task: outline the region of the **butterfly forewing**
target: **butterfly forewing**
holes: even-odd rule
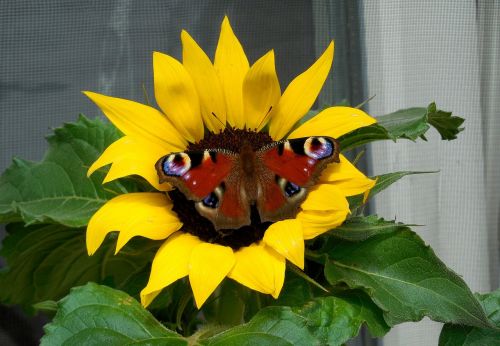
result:
[[[206,197],[216,189],[230,172],[233,165],[235,154],[231,154],[223,153],[211,150],[203,151],[189,151],[169,154],[157,161],[156,168],[161,183],[168,182],[179,188],[190,200],[200,200]]]
[[[288,140],[280,142],[275,146],[264,151],[262,158],[265,165],[267,167],[276,174],[302,187],[313,185],[316,179],[327,164],[334,161],[339,162],[338,142],[334,139],[329,137],[308,137]]]

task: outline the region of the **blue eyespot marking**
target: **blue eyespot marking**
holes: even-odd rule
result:
[[[191,166],[191,160],[189,156],[185,153],[177,153],[168,156],[164,161],[162,165],[163,172],[167,175],[172,176],[182,176],[188,172]]]
[[[207,207],[210,208],[216,209],[218,207],[219,203],[219,199],[215,193],[213,192],[212,192],[202,200],[202,204]]]
[[[285,184],[284,189],[284,191],[287,197],[291,197],[297,194],[301,191],[301,187],[289,181]]]
[[[326,158],[332,156],[334,152],[334,144],[329,140],[323,137],[310,137],[305,141],[304,146],[304,150],[307,155],[312,158],[318,160]]]

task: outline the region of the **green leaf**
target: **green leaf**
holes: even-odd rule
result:
[[[365,293],[358,291],[352,291],[341,295],[317,298],[299,308],[283,307],[268,307],[263,309],[252,318],[249,323],[230,329],[222,333],[199,342],[206,345],[335,345],[340,345],[357,335],[362,324],[366,323],[373,336],[383,336],[389,329],[384,321],[382,313]]]
[[[116,181],[101,185],[105,173],[97,172],[87,179],[86,172],[90,165],[94,162],[107,146],[120,137],[119,133],[111,124],[106,124],[99,120],[90,120],[81,115],[78,121],[54,130],[54,134],[47,138],[49,145],[49,149],[44,159],[39,164],[19,159],[14,159],[13,163],[3,174],[0,178],[0,222],[4,223],[21,220],[28,224],[39,223],[58,223],[72,227],[80,227],[86,225],[91,215],[109,199],[132,188]]]
[[[372,124],[372,125],[360,128],[342,136],[338,139],[340,144],[340,148],[342,152],[346,152],[362,145],[376,141],[383,140],[392,139],[389,134],[385,128],[377,124]]]
[[[46,334],[41,341],[41,345],[114,345],[188,345],[187,341],[178,334],[166,328],[160,323],[134,299],[123,292],[92,283],[72,289],[70,294],[59,302],[59,309],[53,321],[44,327]]]
[[[484,309],[490,320],[498,329],[484,329],[473,327],[448,324],[444,325],[440,336],[439,343],[440,346],[478,346],[482,345],[495,346],[500,346],[500,289],[493,292],[485,294],[476,294],[477,297]]]
[[[389,173],[376,176],[370,178],[377,179],[376,183],[369,193],[369,197],[372,197],[385,189],[405,176],[419,174],[435,173],[436,172],[422,171],[401,171],[397,172]],[[364,195],[358,195],[349,198],[349,202],[351,211],[353,211],[363,205]]]
[[[407,321],[420,321],[425,315],[436,321],[462,324],[487,328],[490,324],[479,303],[463,280],[443,264],[429,247],[413,232],[406,227],[395,232],[373,236],[362,242],[339,241],[331,250],[325,268],[325,276],[331,284],[345,283],[352,288],[360,288],[366,291],[383,311],[387,322],[390,326]]]
[[[68,228],[60,225],[37,225],[26,227],[20,224],[8,226],[9,235],[5,239],[0,253],[6,260],[8,268],[0,274],[0,301],[10,304],[19,304],[28,309],[34,304],[46,300],[58,300],[67,294],[71,287],[87,283],[89,281],[104,282],[112,286],[128,290],[132,294],[136,294],[145,284],[147,277],[140,277],[141,272],[147,271],[150,261],[154,255],[156,243],[146,239],[135,239],[115,256],[114,251],[114,239],[108,239],[96,254],[90,257],[87,255],[85,241],[85,229]]]
[[[371,142],[381,140],[391,140],[395,141],[401,138],[415,140],[420,137],[425,140],[425,134],[432,125],[440,134],[443,139],[450,140],[455,139],[457,134],[464,129],[459,127],[463,124],[464,119],[459,117],[453,116],[448,112],[437,110],[435,103],[431,103],[427,108],[417,107],[400,110],[377,118],[377,124],[372,125],[355,130],[339,138],[341,150],[346,151]]]
[[[211,298],[209,298],[202,308],[202,313],[207,322],[211,324],[221,324],[227,326],[231,326],[241,324],[244,320],[245,309],[247,308],[246,300],[247,301],[253,298],[252,304],[249,304],[248,307],[258,309],[255,299],[257,293],[250,294],[249,290],[244,286],[240,285],[232,280],[225,279],[219,286]]]
[[[340,345],[358,334],[362,325],[365,323],[373,336],[383,336],[389,329],[382,316],[382,312],[370,299],[366,294],[360,291],[348,291],[335,296],[314,299],[303,306],[294,308],[273,306],[262,309],[249,323],[232,328],[220,333],[220,328],[204,328],[187,339],[164,327],[132,298],[124,293],[107,287],[90,283],[84,286],[72,289],[70,294],[58,303],[58,311],[53,321],[45,327],[46,334],[41,341],[41,345],[85,344],[99,345],[103,343],[125,345],[137,344],[160,345],[167,344],[184,345],[188,344],[220,345]]]
[[[452,113],[440,110],[438,110],[435,103],[431,103],[428,107],[427,118],[428,123],[438,130],[443,140],[452,140],[457,138],[458,133],[465,129],[460,127],[463,123],[466,120],[460,117],[452,116]]]
[[[219,334],[205,331],[201,334],[186,339],[164,327],[132,298],[124,293],[107,287],[90,283],[84,286],[72,289],[70,294],[58,303],[58,311],[53,321],[45,327],[46,335],[42,338],[41,345],[84,344],[91,342],[96,345],[104,343],[125,345],[136,344],[173,344],[186,345],[189,339],[190,344],[221,345],[302,345],[317,344],[340,345],[358,334],[361,325],[365,322],[373,336],[383,336],[389,329],[384,321],[381,310],[362,291],[351,291],[335,296],[314,299],[303,306],[295,308],[285,307],[268,307],[263,309],[248,323],[225,331]]]
[[[396,222],[392,220],[388,221],[378,217],[377,215],[371,215],[369,216],[358,216],[348,219],[341,225],[329,232],[329,235],[350,241],[362,241],[376,235],[393,232],[400,229],[406,225]]]
[[[389,137],[388,139],[397,140],[395,139],[402,138],[414,140],[426,133],[430,126],[427,122],[427,108],[415,107],[397,111],[383,116],[377,117],[377,124],[386,129]]]

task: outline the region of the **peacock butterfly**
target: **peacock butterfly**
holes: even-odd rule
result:
[[[243,143],[239,153],[221,149],[209,149],[197,151],[188,151],[172,153],[159,159],[155,165],[160,183],[167,182],[179,189],[188,199],[194,201],[197,211],[212,222],[216,229],[236,229],[249,224],[252,205],[257,207],[261,222],[271,221],[272,222],[294,217],[307,195],[308,191],[316,182],[324,168],[331,162],[339,162],[339,145],[336,139],[329,137],[307,137],[274,142],[255,151],[248,142]]]

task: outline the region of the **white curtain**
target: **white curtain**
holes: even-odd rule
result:
[[[381,216],[409,223],[426,225],[415,229],[446,264],[463,277],[473,291],[484,292],[498,288],[498,239],[500,172],[500,66],[500,2],[494,1],[453,0],[445,1],[362,1],[361,15],[366,94],[376,96],[368,105],[368,112],[376,117],[403,108],[426,105],[435,100],[438,107],[465,118],[465,131],[459,134],[458,139],[450,142],[441,141],[438,133],[431,129],[426,142],[420,141],[381,142],[371,145],[369,165],[372,175],[403,170],[436,171],[440,173],[409,176],[376,197],[372,210]],[[405,345],[437,345],[441,324],[426,320],[416,323],[405,323],[393,329],[383,340],[384,346]]]

